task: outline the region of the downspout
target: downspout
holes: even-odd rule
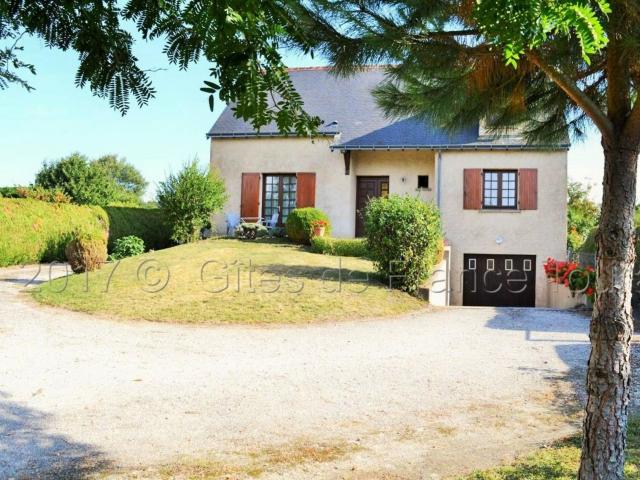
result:
[[[442,155],[440,150],[437,151],[436,166],[436,204],[438,208],[440,208],[441,200],[441,170],[442,172],[441,165]]]

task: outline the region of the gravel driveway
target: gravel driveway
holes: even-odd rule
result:
[[[426,311],[395,319],[280,327],[195,327],[150,323],[122,322],[35,305],[24,293],[23,279],[33,276],[32,269],[2,269],[0,275],[0,478],[29,472],[40,479],[47,472],[79,477],[104,469],[156,465],[207,458],[233,465],[268,449],[284,449],[292,445],[341,445],[341,454],[329,461],[276,462],[265,466],[261,478],[437,478],[506,460],[574,430],[578,419],[575,397],[588,353],[587,319],[574,313],[527,309],[455,308]]]

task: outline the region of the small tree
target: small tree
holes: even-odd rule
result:
[[[172,231],[172,239],[179,243],[191,242],[199,239],[199,233],[209,220],[212,214],[222,209],[227,199],[225,188],[223,181],[215,172],[211,172],[198,166],[197,159],[189,163],[176,175],[170,174],[166,181],[159,183],[157,199],[159,205],[165,212]]]
[[[124,158],[120,158],[116,155],[111,154],[100,157],[92,162],[96,167],[103,169],[106,174],[115,182],[121,192],[118,196],[122,197],[121,201],[139,203],[141,198],[145,191],[147,186],[147,182],[139,170],[138,170]]]
[[[568,248],[575,252],[581,249],[587,239],[593,230],[597,225],[600,212],[598,205],[589,198],[591,189],[591,185],[586,185],[579,182],[569,182],[568,187],[568,199],[567,238]]]
[[[435,204],[427,204],[417,198],[393,195],[387,198],[377,198],[370,200],[365,210],[364,220],[367,237],[367,247],[376,269],[386,279],[393,279],[392,284],[409,293],[414,293],[431,272],[436,263],[443,246],[443,236],[441,226],[440,214]]]

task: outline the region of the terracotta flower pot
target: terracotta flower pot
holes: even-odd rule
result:
[[[318,226],[313,228],[313,235],[316,237],[320,237],[324,236],[325,231],[325,227],[323,226]]]

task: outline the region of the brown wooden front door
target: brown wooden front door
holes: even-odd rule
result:
[[[360,237],[365,236],[363,216],[362,216],[364,209],[371,198],[384,197],[389,195],[389,176],[357,176],[356,207],[356,237]]]

